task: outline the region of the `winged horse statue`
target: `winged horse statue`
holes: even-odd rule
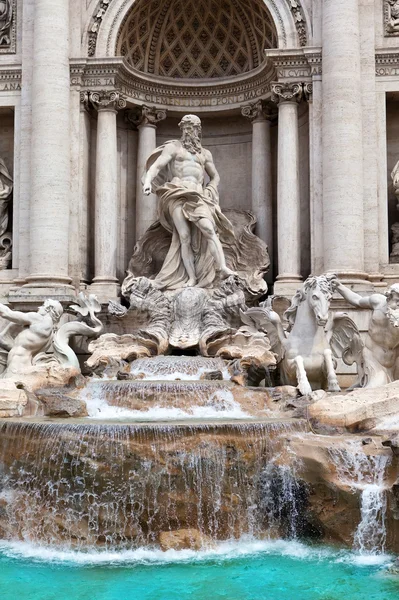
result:
[[[340,388],[336,373],[336,358],[341,358],[348,366],[357,363],[359,379],[363,376],[362,368],[363,356],[363,343],[356,325],[346,313],[338,312],[334,314],[330,311],[330,304],[337,278],[334,274],[311,276],[304,282],[303,289],[297,291],[288,310],[283,314],[289,326],[284,330],[283,324],[278,314],[271,307],[269,300],[257,307],[249,309],[240,315],[245,324],[266,332],[271,342],[272,350],[278,355],[282,384],[297,386],[301,394],[305,395],[316,389],[326,389],[331,392],[339,392]]]

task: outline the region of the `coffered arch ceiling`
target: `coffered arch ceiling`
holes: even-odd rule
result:
[[[116,55],[122,55],[133,68],[139,71],[157,76],[187,79],[195,79],[204,78],[215,79],[243,74],[259,67],[264,61],[264,50],[278,47],[277,33],[271,16],[262,0],[137,0],[125,18],[120,28],[116,44]]]

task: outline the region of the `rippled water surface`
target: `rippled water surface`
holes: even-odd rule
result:
[[[210,600],[399,600],[399,578],[388,574],[388,569],[394,558],[387,556],[362,556],[345,551],[336,551],[326,548],[311,548],[297,542],[244,542],[231,544],[226,543],[206,552],[197,553],[189,551],[163,553],[158,550],[142,549],[117,553],[73,553],[16,543],[0,543],[0,600]]]

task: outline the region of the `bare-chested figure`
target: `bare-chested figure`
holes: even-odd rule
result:
[[[0,304],[0,316],[11,323],[0,335],[1,338],[7,338],[9,328],[16,325],[25,327],[16,337],[8,354],[7,367],[3,377],[7,377],[12,374],[27,372],[32,366],[33,360],[36,355],[47,350],[52,341],[55,326],[59,321],[63,313],[62,305],[58,301],[47,299],[37,312],[30,312],[26,313],[11,310],[7,305]]]
[[[395,369],[397,360],[399,356],[399,284],[394,284],[388,288],[385,294],[374,294],[364,297],[352,291],[336,279],[333,287],[351,304],[356,307],[372,310],[368,331],[365,342],[365,347],[363,353],[365,379],[363,383],[364,387],[377,387],[395,381]]]
[[[153,190],[157,193],[159,200],[159,219],[164,228],[172,233],[172,242],[163,266],[155,281],[161,288],[174,289],[186,286],[210,287],[216,273],[223,279],[235,273],[226,266],[222,242],[229,244],[229,239],[234,236],[232,225],[220,210],[217,190],[220,180],[210,152],[201,146],[201,121],[196,115],[185,115],[179,125],[182,131],[182,140],[173,140],[156,149],[147,162],[147,168],[143,182],[144,194],[149,195]],[[209,183],[204,187],[204,173],[210,177]]]

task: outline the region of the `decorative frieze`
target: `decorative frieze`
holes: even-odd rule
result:
[[[387,36],[399,36],[399,0],[384,0],[384,12],[385,34]]]
[[[129,101],[135,104],[155,105],[166,108],[173,107],[198,111],[205,110],[238,108],[244,103],[268,97],[270,93],[270,81],[273,77],[274,71],[272,63],[267,64],[252,75],[246,77],[240,81],[215,83],[199,86],[194,86],[171,79],[170,83],[163,80],[151,79],[136,72],[131,71],[121,58],[111,58],[105,61],[100,61],[96,59],[89,59],[85,62],[81,61],[71,64],[71,85],[78,88],[94,91],[108,89],[119,89]]]
[[[303,94],[303,83],[271,83],[271,91],[272,93],[271,98],[274,103],[279,104],[283,102],[294,102],[298,103],[302,100]]]
[[[0,92],[12,92],[21,90],[21,67],[12,68],[0,69]]]
[[[388,77],[390,78],[399,76],[399,51],[390,49],[391,50],[381,50],[377,51],[376,56],[376,77]]]
[[[285,50],[277,49],[265,51],[270,63],[274,66],[278,80],[286,80],[290,81],[299,79],[304,80],[311,80],[313,77],[322,75],[322,58],[321,49],[296,49]]]

